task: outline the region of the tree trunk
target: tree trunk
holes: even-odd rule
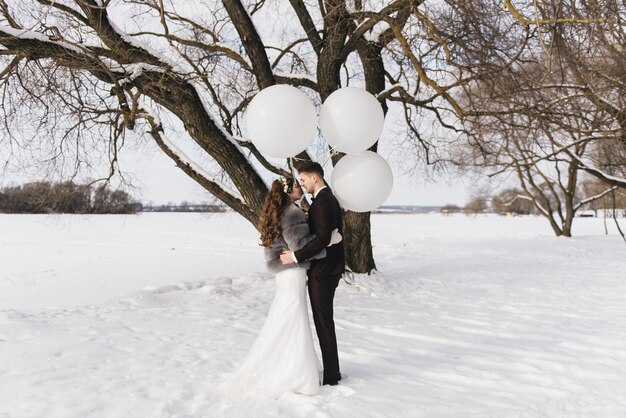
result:
[[[318,61],[317,72],[318,85],[321,99],[325,101],[329,95],[341,87],[340,69],[343,62],[342,53],[350,21],[345,11],[345,5],[336,4],[324,18],[327,31],[324,41],[324,47]],[[346,263],[351,270],[357,273],[370,273],[375,267],[372,251],[370,229],[370,218],[369,213],[358,213],[343,211],[343,231],[346,256]],[[332,156],[333,165],[337,163],[343,154]]]
[[[370,218],[370,212],[358,213],[347,211],[343,214],[344,243],[346,255],[346,263],[353,272],[360,273],[369,273],[376,268],[373,256],[371,237]]]
[[[566,218],[562,229],[562,236],[570,237],[572,236],[571,231],[573,219],[573,217],[571,218]]]
[[[352,271],[360,273],[369,273],[376,268],[372,246],[370,212],[364,213],[358,213],[348,211],[344,212],[344,231],[349,231],[345,244],[346,254],[346,262]],[[366,90],[372,94],[376,95],[385,89],[384,68],[382,57],[382,47],[378,44],[364,41],[359,43],[357,50],[364,70]],[[384,101],[381,105],[385,115],[388,109]],[[378,141],[370,149],[376,153]]]
[[[557,222],[552,214],[548,215],[544,215],[548,220],[553,231],[557,237],[563,235],[563,231],[562,230],[559,226]]]
[[[576,192],[578,177],[578,165],[575,160],[568,164],[568,179],[565,191],[564,203],[565,205],[565,217],[562,221],[562,236],[571,237],[572,224],[576,211],[574,207],[574,199]]]

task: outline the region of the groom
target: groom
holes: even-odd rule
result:
[[[323,385],[336,385],[341,378],[339,366],[336,336],[333,315],[333,301],[335,290],[344,271],[345,262],[343,242],[327,247],[331,239],[332,232],[335,228],[342,234],[342,218],[339,203],[325,183],[323,170],[319,163],[311,162],[306,164],[299,169],[300,183],[307,192],[313,194],[313,201],[309,209],[308,222],[312,233],[315,234],[315,238],[298,251],[292,252],[288,251],[281,254],[281,263],[286,264],[307,260],[326,248],[326,257],[318,260],[311,260],[311,266],[307,273],[309,293],[314,322],[321,349],[324,369]]]

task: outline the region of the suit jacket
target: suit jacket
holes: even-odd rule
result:
[[[325,248],[326,250],[326,258],[311,261],[311,265],[308,271],[309,277],[321,278],[331,276],[335,276],[343,274],[345,267],[345,263],[344,246],[343,241],[327,248],[330,241],[333,229],[338,229],[342,234],[342,212],[338,202],[332,193],[331,189],[327,187],[319,191],[310,207],[308,221],[311,231],[316,236],[300,249],[295,252],[296,259],[304,261],[308,260]]]
[[[286,250],[295,251],[301,248],[314,238],[310,231],[304,212],[294,204],[290,204],[284,209],[280,223],[280,234],[270,247],[264,248],[264,253],[267,269],[273,273],[278,273],[285,270],[298,267],[306,269],[310,268],[310,263],[306,261],[296,264],[283,265],[280,260],[281,253]],[[326,256],[326,252],[325,249],[315,255],[311,258],[322,258]]]

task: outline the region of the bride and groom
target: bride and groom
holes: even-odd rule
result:
[[[268,270],[276,274],[276,293],[263,327],[243,363],[222,387],[239,392],[248,391],[277,397],[288,391],[311,395],[319,391],[320,384],[335,385],[341,380],[333,315],[333,301],[335,290],[344,271],[344,247],[341,237],[342,223],[340,206],[323,179],[324,171],[318,163],[311,162],[299,169],[300,183],[305,190],[314,196],[307,215],[294,203],[303,197],[303,191],[294,179],[282,178],[274,181],[267,195],[260,220],[261,243],[264,247],[265,259]],[[314,349],[306,301],[307,275],[309,297],[316,331],[321,349],[323,365],[323,377],[320,382],[317,357]]]

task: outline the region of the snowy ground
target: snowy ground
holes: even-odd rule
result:
[[[273,278],[263,271],[262,255],[254,228],[233,214],[144,214],[137,216],[42,216],[0,215],[0,417],[198,417],[211,416],[402,417],[626,417],[626,246],[616,234],[605,236],[601,219],[576,219],[573,238],[554,238],[544,219],[423,215],[376,215],[371,218],[378,274],[357,277],[358,288],[341,284],[335,301],[341,366],[345,377],[340,387],[325,387],[317,397],[286,394],[279,400],[262,398],[220,399],[212,389],[243,358],[261,326],[273,294]]]

